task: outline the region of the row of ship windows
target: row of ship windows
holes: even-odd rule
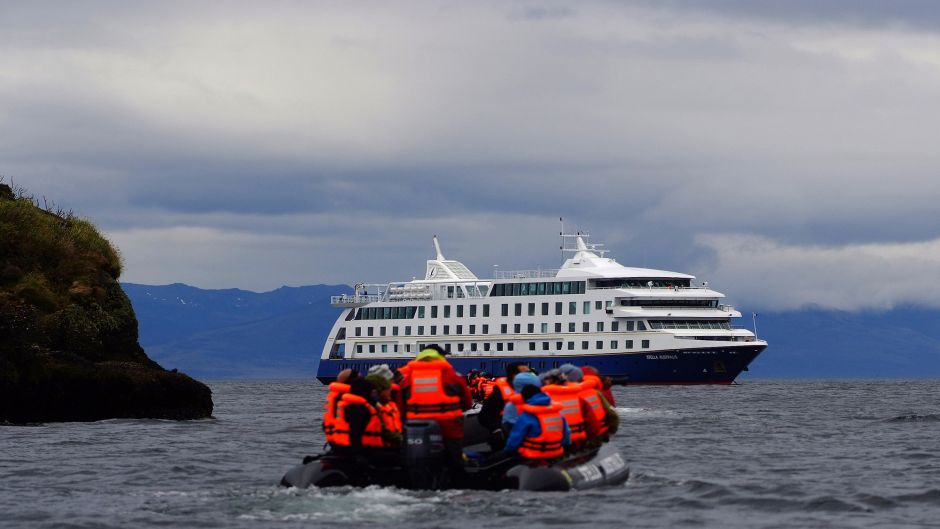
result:
[[[364,307],[356,310],[355,316],[349,319],[362,320],[402,319],[421,318],[426,318],[426,306],[395,306],[393,307]],[[430,318],[437,318],[442,314],[443,318],[449,318],[453,315],[458,318],[463,318],[466,312],[471,317],[478,317],[478,304],[469,305],[434,305],[430,306]],[[525,304],[525,312],[528,316],[549,315],[552,303],[544,302],[540,304],[534,303],[518,303],[512,304],[512,312],[514,316],[522,316]],[[578,302],[567,302],[567,311],[564,302],[554,302],[554,315],[562,315],[566,313],[570,315],[578,314]],[[592,308],[597,311],[610,306],[611,302],[593,301],[582,301],[580,314],[591,314]],[[510,316],[510,303],[500,304],[500,316]],[[483,304],[482,309],[482,317],[490,317],[491,304]]]
[[[718,308],[719,304],[719,300],[683,299],[651,299],[635,298],[633,299],[623,299],[619,302],[621,306],[658,307],[695,307]]]
[[[718,329],[731,330],[730,322],[726,321],[708,320],[649,320],[650,329]]]
[[[594,281],[594,286],[598,288],[687,288],[691,287],[691,279],[673,278],[663,278],[657,279],[653,278],[647,279],[636,278],[634,279],[599,279]]]
[[[614,321],[610,323],[610,332],[620,332],[621,326],[625,332],[644,331],[648,329],[643,321],[628,321],[624,322]],[[346,328],[341,326],[335,339],[340,340],[347,338]],[[595,332],[605,332],[606,322],[595,322]],[[524,331],[521,323],[512,325],[512,332],[519,335]],[[536,333],[536,324],[530,323],[525,326],[526,333],[532,334]],[[541,323],[538,332],[546,335],[549,331],[549,323]],[[554,323],[553,328],[555,333],[563,333],[564,323]],[[428,326],[430,336],[437,336],[439,326],[435,325]],[[477,335],[477,325],[466,325],[469,335]],[[451,325],[441,325],[442,335],[451,335]],[[577,324],[570,321],[567,325],[567,332],[577,332]],[[464,335],[464,325],[455,325],[454,330],[456,335]],[[389,328],[381,325],[378,329],[378,336],[386,336]],[[391,336],[399,336],[401,327],[397,326],[391,326]],[[500,334],[507,334],[510,328],[508,324],[500,324]],[[376,327],[365,327],[367,336],[375,336]],[[590,322],[582,322],[581,332],[590,332]],[[404,336],[411,336],[413,326],[403,326]],[[480,325],[482,335],[489,334],[489,324]],[[425,335],[425,326],[420,324],[417,328],[417,336]],[[354,327],[354,335],[358,337],[362,336],[363,327]]]
[[[356,344],[356,352],[361,353],[365,352],[372,353],[380,352],[385,353],[392,352],[396,353],[400,352],[409,353],[414,352],[411,344],[371,344],[367,346]],[[538,342],[530,341],[528,345],[528,351],[537,351],[539,342],[542,351],[548,351],[552,349],[554,343],[554,350],[576,350],[576,341],[558,341],[552,342],[546,341]],[[495,342],[497,343],[483,342],[481,351],[514,351],[515,342]],[[455,344],[457,352],[469,351],[474,352],[480,350],[480,344],[474,343],[459,343]],[[614,350],[619,349],[620,340],[609,340],[609,349]],[[580,342],[580,350],[586,350],[590,349],[590,341],[585,340]],[[634,349],[634,340],[624,340],[624,349]],[[596,340],[595,349],[601,351],[604,347],[604,340]],[[649,340],[640,340],[641,348],[649,348]],[[337,344],[335,352],[343,353],[345,350],[342,344]],[[451,351],[451,344],[438,344],[446,350]],[[419,344],[418,349],[423,348],[426,344]]]
[[[508,361],[501,361],[498,356],[493,358],[485,360],[480,360],[479,367],[481,371],[489,368],[493,373],[503,372]],[[529,364],[530,366],[538,369],[553,368],[558,368],[560,363],[567,362],[566,360],[547,360],[533,359]],[[341,371],[348,368],[355,369],[361,372],[366,372],[374,360],[369,362],[343,362],[339,364],[339,370]],[[382,359],[381,361],[393,369],[397,369],[406,364],[406,361],[396,361],[393,359]],[[336,356],[338,359],[343,357]]]
[[[584,281],[566,281],[562,282],[542,282],[493,284],[492,296],[510,296],[543,295],[584,294],[586,290],[586,285]]]

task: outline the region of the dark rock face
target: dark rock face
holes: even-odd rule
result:
[[[138,324],[131,304],[117,280],[122,268],[118,253],[88,221],[40,209],[28,198],[19,197],[7,186],[0,184],[0,421],[19,423],[55,421],[84,421],[123,417],[140,418],[192,419],[212,416],[211,390],[203,384],[175,371],[167,371],[148,358],[138,343]]]

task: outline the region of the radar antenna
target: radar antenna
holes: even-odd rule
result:
[[[589,251],[596,254],[600,257],[604,257],[609,251],[601,248],[605,245],[601,243],[592,243],[588,242],[590,238],[590,233],[585,230],[578,230],[573,233],[565,233],[563,229],[560,235],[562,242],[561,248],[563,259],[566,252],[575,253],[582,251]],[[567,241],[573,241],[573,245],[570,243]]]

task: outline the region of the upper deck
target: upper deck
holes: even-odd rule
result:
[[[585,242],[586,234],[569,235],[575,239],[575,246],[565,250],[574,254],[559,268],[545,268],[518,270],[494,270],[494,279],[481,280],[459,261],[445,259],[435,235],[434,242],[436,257],[427,261],[425,279],[383,284],[357,285],[354,295],[331,296],[331,304],[336,307],[356,307],[376,302],[415,301],[525,295],[582,294],[589,290],[621,290],[625,296],[644,297],[694,297],[715,298],[724,296],[707,288],[707,283],[697,286],[693,284],[694,276],[671,271],[623,266],[615,260],[603,256],[603,251]]]

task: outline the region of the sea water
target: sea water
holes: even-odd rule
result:
[[[212,383],[216,418],[198,421],[117,420],[18,427],[0,425],[0,527],[265,527],[358,526],[391,527],[537,527],[541,526],[642,527],[933,527],[940,525],[940,403],[936,381],[749,381],[726,387],[624,387],[614,389],[622,425],[614,441],[629,462],[633,474],[625,485],[583,492],[543,493],[460,491],[415,492],[384,488],[295,490],[278,487],[280,476],[305,455],[317,453],[324,442],[318,426],[326,388],[314,381],[245,381]]]

